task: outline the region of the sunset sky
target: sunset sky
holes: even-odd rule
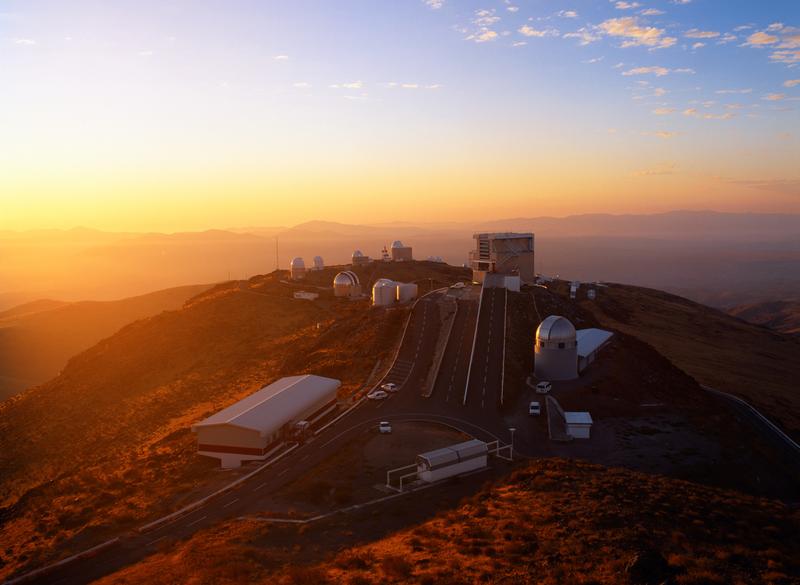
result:
[[[800,1],[710,0],[561,0],[211,1],[0,1],[0,229],[65,228],[79,225],[112,230],[175,230],[294,224],[314,218],[346,222],[461,220],[599,212],[657,212],[680,208],[800,213]]]

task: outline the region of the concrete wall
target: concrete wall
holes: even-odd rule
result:
[[[578,359],[576,347],[560,349],[539,348],[537,345],[535,352],[534,374],[538,380],[545,380],[549,381],[560,380],[570,380],[578,378]]]

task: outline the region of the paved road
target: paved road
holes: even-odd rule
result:
[[[502,288],[485,288],[478,320],[471,365],[464,398],[464,402],[476,420],[484,416],[489,416],[499,410],[502,379],[506,289]]]
[[[431,397],[431,401],[454,405],[463,403],[463,393],[467,378],[467,370],[472,346],[477,314],[477,301],[459,299],[449,340],[445,348],[439,373],[435,382],[433,393]]]

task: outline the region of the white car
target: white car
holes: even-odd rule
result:
[[[388,398],[388,393],[382,390],[375,390],[367,395],[367,398],[373,400],[383,400]]]
[[[381,434],[391,434],[392,430],[391,424],[387,421],[380,421],[378,429]]]
[[[381,384],[381,389],[382,389],[388,392],[396,392],[399,390],[398,385],[392,382],[390,382],[382,385]]]
[[[534,401],[529,403],[529,415],[532,416],[537,416],[541,414],[541,406],[540,402]]]
[[[550,392],[552,388],[551,382],[547,381],[541,381],[536,386],[536,394],[546,394]]]

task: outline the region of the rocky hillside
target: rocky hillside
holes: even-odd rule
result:
[[[432,519],[364,544],[352,529],[375,510],[300,527],[241,520],[199,533],[188,541],[166,546],[162,552],[100,581],[104,585],[142,583],[277,583],[290,584],[467,583],[700,584],[793,583],[800,572],[800,542],[794,537],[800,530],[800,514],[783,504],[677,480],[567,460],[553,459],[534,462],[449,510],[442,510]],[[384,506],[380,513],[390,519],[410,506],[408,498]]]
[[[114,333],[128,323],[166,311],[178,309],[190,298],[208,289],[212,285],[195,285],[178,287],[114,301],[97,301],[65,302],[49,300],[34,301],[0,312],[0,401],[26,388],[40,384],[56,376],[66,363],[68,359]]]
[[[59,377],[0,404],[0,445],[5,446],[0,453],[0,578],[27,564],[39,565],[56,545],[62,553],[91,545],[104,536],[174,509],[202,492],[215,462],[197,457],[190,425],[283,375],[314,373],[343,380],[343,395],[360,388],[380,365],[388,366],[406,320],[407,307],[389,310],[370,309],[368,300],[353,301],[334,299],[331,290],[318,289],[322,296],[315,302],[295,300],[292,294],[298,287],[280,282],[285,274],[274,274],[220,285],[190,300],[184,307],[135,322],[70,360]],[[362,270],[363,283],[380,276],[402,278],[413,274],[434,287],[463,278],[464,270],[437,264],[416,263],[407,266],[385,265]],[[312,274],[302,287],[310,290],[331,284],[335,268]]]

